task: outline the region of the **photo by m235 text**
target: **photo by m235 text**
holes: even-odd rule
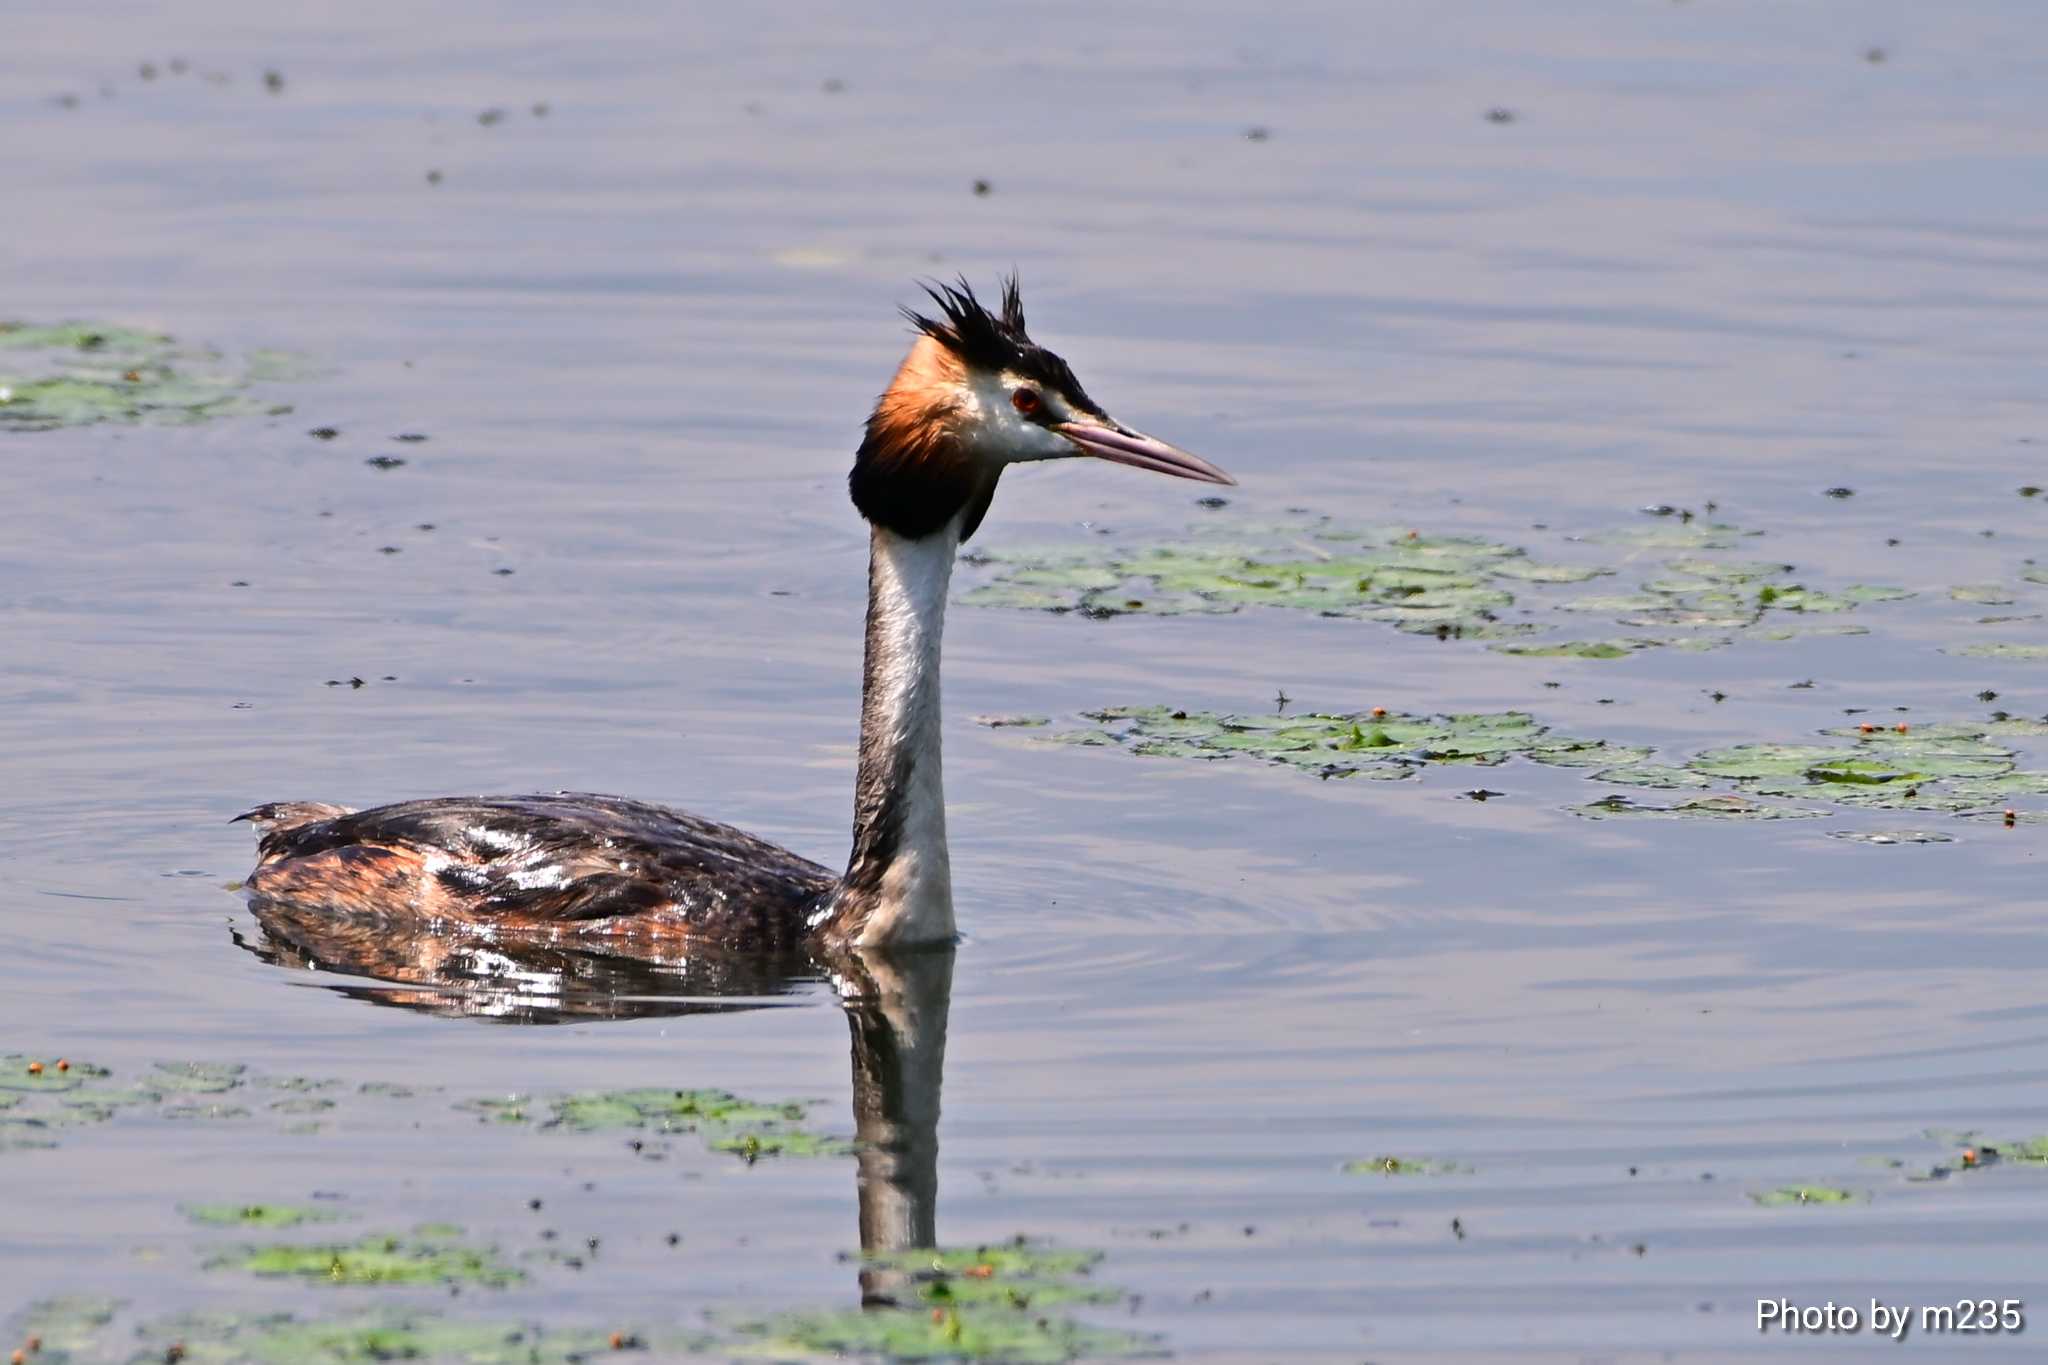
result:
[[[2024,1301],[2017,1299],[1962,1299],[1952,1304],[1930,1305],[1888,1304],[1873,1296],[1866,1309],[1830,1301],[1817,1305],[1798,1305],[1785,1298],[1757,1300],[1756,1328],[1759,1332],[1856,1334],[1866,1330],[1901,1342],[1916,1330],[1925,1334],[1957,1333],[2018,1334],[2025,1330]]]

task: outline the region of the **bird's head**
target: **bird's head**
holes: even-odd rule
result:
[[[1234,484],[1229,474],[1203,459],[1117,423],[1088,396],[1066,362],[1028,337],[1015,276],[1003,282],[1000,312],[986,309],[963,278],[957,285],[926,285],[937,315],[903,310],[919,335],[886,391],[878,399],[848,483],[854,503],[869,521],[913,539],[940,531],[964,510],[959,539],[968,539],[986,511],[1001,472],[1009,464],[1087,456],[1208,483]]]

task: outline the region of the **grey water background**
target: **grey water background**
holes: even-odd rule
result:
[[[2016,1166],[1912,1185],[1871,1158],[1944,1159],[1930,1126],[2021,1137],[2048,1129],[2039,825],[1943,824],[1957,843],[1875,849],[1823,837],[1944,817],[1614,826],[1571,816],[1584,776],[1522,764],[1378,784],[1030,746],[969,716],[1160,701],[1211,709],[1530,709],[1563,732],[1688,749],[1810,735],[1856,705],[1968,720],[1988,687],[2016,714],[2048,712],[2048,666],[1941,654],[1962,630],[1945,585],[2010,578],[2041,543],[2048,422],[2048,51],[2032,4],[1072,5],[728,8],[16,3],[1,48],[0,314],[139,322],[230,349],[287,348],[326,373],[264,391],[294,409],[276,420],[13,434],[0,443],[0,1045],[136,1067],[170,1056],[485,1093],[669,1083],[846,1102],[845,1024],[822,988],[749,1013],[514,1030],[371,1007],[236,950],[249,803],[577,786],[698,808],[834,862],[848,819],[866,538],[841,483],[865,408],[899,356],[912,276],[1021,269],[1034,327],[1118,416],[1218,460],[1243,480],[1228,515],[1323,514],[1518,542],[1708,502],[1802,566],[1922,591],[1879,635],[1597,661],[1528,660],[1295,613],[1119,620],[956,610],[946,643],[952,831],[962,924],[943,1105],[939,1232],[950,1243],[1027,1233],[1109,1251],[1099,1275],[1143,1297],[1125,1320],[1188,1359],[1686,1359],[1875,1352],[1870,1337],[1759,1338],[1757,1298],[1935,1303],[2016,1293],[2047,1315],[2038,1268],[2048,1175]],[[501,1302],[580,1319],[850,1300],[854,1193],[847,1163],[632,1162],[608,1143],[341,1123],[329,1134],[145,1125],[0,1157],[0,1306],[92,1287],[156,1308],[335,1301],[200,1272],[175,1202],[343,1191],[386,1218],[443,1217],[516,1248],[531,1240],[531,1195],[612,1248],[602,1273],[542,1276]],[[990,544],[1172,535],[1202,514],[1189,487],[1102,467],[1015,471],[982,534]],[[1811,1181],[1868,1191],[1849,1208],[1758,1209],[1748,1193]],[[1471,1174],[1401,1181],[1340,1171],[1380,1152],[1460,1161]],[[1914,1339],[1899,1354],[2019,1358],[2029,1341]]]

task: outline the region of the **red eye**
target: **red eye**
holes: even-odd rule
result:
[[[1015,408],[1023,415],[1030,416],[1036,413],[1041,407],[1041,400],[1037,391],[1027,388],[1020,388],[1012,392],[1012,401]]]

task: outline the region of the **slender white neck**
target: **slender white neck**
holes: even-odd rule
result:
[[[861,947],[951,941],[955,935],[942,780],[940,658],[944,611],[962,521],[956,515],[944,528],[920,538],[907,538],[878,525],[872,531],[860,755],[855,799],[853,851],[832,915],[839,933]]]

